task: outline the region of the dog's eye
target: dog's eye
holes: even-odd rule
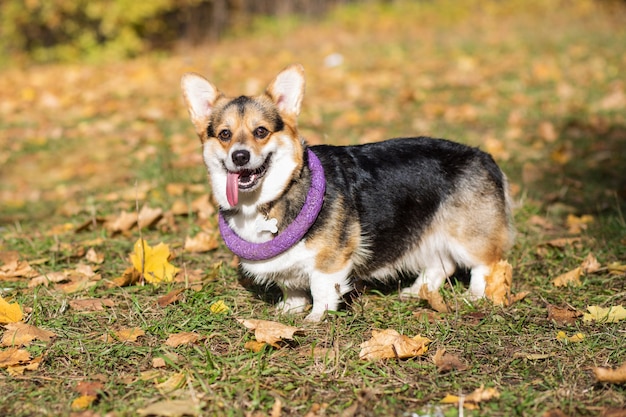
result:
[[[256,139],[264,139],[269,133],[269,132],[266,128],[262,127],[257,127],[254,131],[253,133]]]
[[[223,141],[228,141],[230,140],[232,136],[232,132],[230,130],[226,129],[222,130],[221,130],[218,135],[218,138]]]

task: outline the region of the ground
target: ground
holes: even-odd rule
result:
[[[461,415],[457,406],[440,403],[446,395],[468,395],[483,386],[499,393],[464,411],[467,416],[626,416],[626,385],[596,381],[593,367],[616,367],[626,362],[626,321],[600,322],[559,316],[568,309],[577,317],[590,306],[613,307],[626,304],[626,180],[623,173],[626,160],[626,10],[619,2],[469,2],[464,7],[442,0],[435,2],[345,6],[318,20],[264,19],[245,32],[232,34],[220,43],[122,62],[84,63],[18,67],[6,65],[0,70],[0,177],[0,268],[7,268],[11,251],[32,268],[32,277],[2,270],[0,296],[23,310],[23,322],[55,333],[47,342],[40,337],[21,349],[40,361],[34,370],[0,369],[0,415],[164,415],[183,399],[182,414],[302,416],[333,415]],[[309,143],[354,144],[410,135],[433,135],[477,146],[491,153],[511,179],[518,236],[507,259],[513,267],[513,293],[530,292],[525,298],[506,307],[484,302],[469,304],[462,301],[463,284],[451,282],[441,292],[453,311],[436,314],[425,302],[400,300],[394,289],[366,288],[349,306],[316,325],[304,323],[301,316],[276,316],[272,297],[241,285],[233,258],[219,240],[200,150],[180,94],[179,77],[186,71],[200,72],[229,94],[258,93],[279,71],[295,61],[304,64],[308,84],[299,126]],[[171,249],[170,263],[181,269],[171,283],[120,286],[117,280],[132,265],[129,255],[140,236],[153,246],[163,242]],[[410,337],[421,335],[433,341],[424,355],[410,359],[360,360],[360,345],[378,329],[393,329]],[[290,340],[255,352],[248,343],[256,336],[236,319],[267,319],[303,329]],[[590,252],[599,261],[599,270],[582,273],[580,285],[555,286],[552,280],[579,267]],[[443,370],[433,359],[441,348],[458,359],[465,369]],[[143,206],[162,211],[155,221],[136,228],[136,214]],[[185,251],[187,237],[203,236],[211,251],[198,253]],[[176,346],[166,343],[170,335],[193,331],[200,339]],[[61,276],[61,282],[29,287],[33,276]],[[125,329],[144,333],[134,341],[116,332]],[[101,307],[97,312],[77,302],[86,299]],[[2,353],[12,349],[8,328]],[[165,400],[156,413],[148,407]]]

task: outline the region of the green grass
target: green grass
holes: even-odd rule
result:
[[[556,2],[485,2],[454,8],[445,2],[372,4],[341,8],[320,21],[264,19],[255,24],[252,37],[239,32],[218,45],[187,52],[95,67],[66,65],[3,70],[0,87],[9,94],[0,110],[0,177],[0,250],[16,250],[41,273],[75,269],[90,246],[105,255],[96,287],[67,295],[55,285],[27,289],[28,280],[0,281],[0,295],[21,305],[28,323],[57,333],[50,343],[36,341],[26,348],[32,356],[45,356],[40,368],[15,377],[0,369],[0,415],[69,415],[79,381],[98,381],[103,386],[90,410],[99,415],[130,416],[158,401],[180,399],[199,405],[203,415],[268,416],[279,399],[282,416],[327,415],[399,416],[440,412],[449,417],[460,415],[457,407],[439,404],[445,394],[468,394],[481,386],[497,388],[501,397],[480,403],[480,410],[465,410],[465,416],[538,416],[557,408],[569,416],[597,416],[612,408],[626,408],[626,386],[596,382],[591,369],[596,366],[616,366],[626,362],[626,322],[558,324],[547,319],[547,304],[585,311],[588,305],[626,305],[626,278],[605,268],[612,262],[626,263],[625,182],[626,105],[618,99],[606,106],[610,92],[624,90],[626,43],[622,4],[579,1],[564,7]],[[151,244],[167,242],[176,254],[171,263],[188,271],[202,269],[201,290],[181,283],[110,288],[105,284],[130,266],[128,258],[139,231],[111,235],[101,225],[79,232],[50,233],[56,226],[119,214],[144,204],[169,210],[178,198],[190,203],[201,195],[197,189],[173,196],[167,189],[172,183],[206,184],[199,144],[187,119],[178,87],[181,73],[191,70],[203,73],[227,93],[236,94],[255,84],[259,92],[284,65],[301,61],[307,70],[307,92],[300,121],[302,134],[313,142],[347,144],[395,136],[426,134],[453,139],[491,150],[515,188],[517,241],[507,260],[514,266],[513,292],[530,291],[525,299],[508,307],[462,302],[463,284],[453,281],[441,291],[456,310],[429,320],[413,313],[427,309],[425,302],[400,300],[394,288],[368,288],[345,309],[330,314],[325,322],[315,325],[303,323],[302,316],[277,316],[270,295],[242,284],[225,247],[200,255],[181,252],[185,236],[216,228],[216,216],[178,215],[140,233]],[[420,334],[433,340],[428,353],[417,359],[370,362],[359,359],[360,344],[376,329],[388,328],[409,336]],[[305,329],[282,349],[246,350],[243,344],[255,338],[236,318],[272,319]],[[582,287],[555,288],[550,281],[578,265],[592,251],[605,269],[582,277]],[[544,243],[569,235],[565,221],[568,213],[595,216],[577,244],[556,249]],[[430,357],[441,347],[467,364],[467,370],[439,373]],[[146,334],[135,342],[104,343],[99,337],[122,327],[140,327]],[[79,298],[111,299],[114,305],[97,312],[76,312],[68,303]],[[199,343],[172,348],[164,344],[170,334],[191,331],[205,336]],[[183,386],[166,393],[145,373],[154,371],[158,383],[179,372],[186,376]],[[330,53],[342,53],[345,63],[339,68],[324,68],[322,59]],[[180,301],[160,308],[157,298],[184,287]],[[28,97],[30,88],[40,97],[51,94],[59,99],[59,108]],[[561,342],[555,337],[558,331],[586,336],[581,343]],[[219,299],[231,308],[227,314],[213,314],[208,307]],[[538,129],[545,121],[552,125],[556,137],[545,140]],[[551,229],[533,224],[536,215],[552,223]],[[153,369],[154,358],[166,358],[166,368]]]

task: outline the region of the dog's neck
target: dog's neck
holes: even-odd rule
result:
[[[252,261],[257,261],[270,259],[288,250],[301,240],[315,222],[322,208],[325,190],[325,178],[323,168],[318,158],[311,150],[307,148],[308,166],[311,173],[311,183],[302,208],[292,221],[285,227],[281,227],[281,231],[272,239],[266,242],[260,243],[249,242],[236,234],[229,225],[220,211],[219,217],[219,228],[226,245],[231,251],[242,259]],[[273,226],[268,223],[267,227],[274,227]],[[272,218],[267,221],[271,223]]]

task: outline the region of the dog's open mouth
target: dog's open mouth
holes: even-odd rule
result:
[[[243,170],[235,172],[228,171],[227,176],[226,193],[229,204],[233,207],[237,205],[238,201],[239,190],[246,191],[251,191],[256,188],[261,178],[263,178],[270,164],[271,153],[259,168],[252,170]]]

